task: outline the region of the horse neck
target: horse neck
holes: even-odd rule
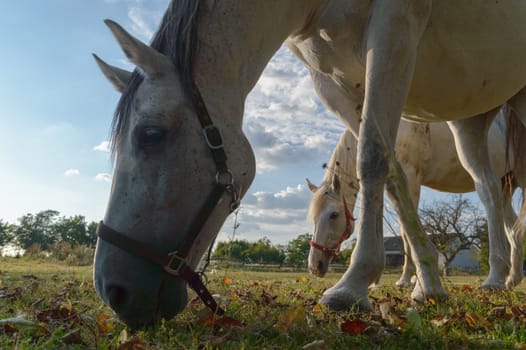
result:
[[[359,188],[359,184],[356,171],[357,140],[350,131],[346,129],[342,134],[333,152],[325,173],[323,180],[324,183],[331,183],[334,174],[338,175],[340,181],[341,193],[346,200],[350,210],[352,211]]]
[[[217,105],[229,105],[224,100],[231,101],[233,97],[239,100],[238,106],[239,110],[222,112],[235,113],[241,118],[244,100],[257,81],[268,62],[288,36],[295,35],[301,35],[309,30],[309,24],[319,9],[325,4],[326,0],[277,0],[255,1],[223,0],[221,1],[203,1],[199,25],[199,48],[195,61],[195,80],[203,95],[209,95],[217,98]]]

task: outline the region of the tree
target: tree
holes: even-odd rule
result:
[[[13,241],[13,237],[12,226],[6,222],[3,222],[0,218],[0,248],[5,246],[9,244]]]
[[[443,254],[445,260],[444,265],[445,272],[453,260],[461,250],[468,249],[474,246],[480,248],[485,231],[487,235],[487,222],[480,210],[467,199],[463,198],[461,194],[453,197],[448,201],[436,201],[420,210],[420,217],[424,230],[428,233],[431,240],[439,251]]]
[[[96,230],[96,223],[92,223],[88,225],[85,220],[84,216],[78,215],[71,217],[63,217],[54,223],[52,229],[57,240],[61,242],[66,242],[74,246],[77,245],[84,245],[92,247],[95,246],[96,240],[95,230]],[[92,226],[95,224],[95,228]]]
[[[26,249],[35,244],[38,244],[44,250],[48,249],[49,245],[53,243],[57,240],[53,226],[60,212],[52,210],[45,210],[47,211],[42,211],[34,215],[32,214],[27,214],[17,220],[20,222],[15,227],[13,231],[15,241],[21,248]]]
[[[311,236],[308,232],[304,234],[301,234],[296,238],[289,242],[286,249],[286,260],[287,264],[292,265],[298,267],[306,267],[307,265],[308,258],[310,247],[309,240],[310,242]]]
[[[218,242],[215,250],[213,254],[213,258],[218,258],[236,261],[245,262],[247,257],[247,252],[249,248],[250,243],[245,240],[234,240],[229,242]]]
[[[256,242],[249,242],[245,240],[236,240],[228,242],[218,242],[213,257],[248,263],[281,264],[285,259],[284,249],[281,247],[272,245],[270,241],[266,236]]]
[[[265,237],[250,245],[247,253],[247,257],[250,261],[254,262],[270,264],[282,264],[285,259],[285,255],[282,249],[276,246],[273,246],[268,238]]]

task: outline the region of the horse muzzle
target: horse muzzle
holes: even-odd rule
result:
[[[95,287],[98,294],[108,306],[112,308],[119,318],[132,328],[137,328],[155,324],[160,318],[170,319],[182,311],[187,303],[187,296],[186,282],[182,279],[168,274],[159,266],[147,260],[124,251],[104,241],[98,240],[94,264],[94,277]]]

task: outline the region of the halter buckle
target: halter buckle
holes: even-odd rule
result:
[[[219,149],[224,147],[224,143],[222,135],[220,129],[218,128],[214,125],[208,125],[203,128],[203,133],[205,140],[206,143],[210,149],[215,150]]]
[[[169,260],[166,265],[163,266],[164,270],[168,273],[175,276],[179,276],[179,272],[181,268],[186,264],[185,260],[183,257],[179,256],[177,251],[173,251],[175,252],[168,253]],[[175,261],[177,264],[176,266],[172,266]]]
[[[227,189],[234,185],[234,177],[233,173],[229,170],[228,169],[224,171],[218,171],[216,174],[216,183],[223,186],[227,187]]]

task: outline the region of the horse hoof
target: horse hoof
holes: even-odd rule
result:
[[[437,288],[433,291],[428,289],[425,293],[421,288],[420,284],[416,283],[415,287],[411,294],[411,298],[414,304],[423,304],[427,302],[436,303],[434,304],[444,301],[448,299],[448,295],[446,291],[441,287]]]
[[[522,276],[517,276],[516,278],[510,277],[508,277],[505,284],[506,288],[506,289],[511,290],[515,287],[520,284],[522,280]]]
[[[404,280],[400,280],[395,283],[395,286],[401,289],[412,287],[415,285],[410,281]]]
[[[486,280],[482,285],[481,287],[482,289],[491,290],[505,290],[506,288],[506,287],[505,283],[501,282],[497,282],[491,281]]]
[[[329,310],[336,311],[372,311],[371,305],[367,297],[357,298],[352,297],[349,293],[341,294],[334,294],[323,294],[320,300],[319,299],[319,304],[325,305]]]

